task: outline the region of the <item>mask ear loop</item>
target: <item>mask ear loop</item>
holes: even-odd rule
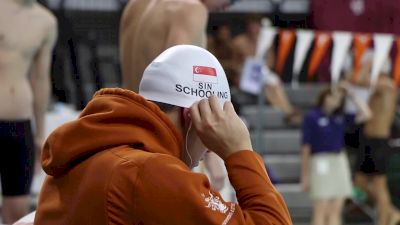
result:
[[[188,167],[192,168],[193,161],[188,149],[188,139],[189,133],[191,129],[192,125],[192,121],[191,120],[187,133],[186,133],[185,148],[186,152],[189,157],[190,161],[190,166]]]

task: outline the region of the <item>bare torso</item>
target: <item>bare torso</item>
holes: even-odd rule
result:
[[[368,121],[365,125],[364,131],[366,136],[372,138],[387,138],[390,136],[391,126],[395,115],[397,95],[397,91],[392,82],[387,78],[383,78],[385,83],[384,85],[372,94],[369,101],[369,105],[373,114],[372,118]]]
[[[38,4],[34,3],[29,6],[25,6],[13,0],[1,0],[0,3],[0,105],[0,120],[16,120],[31,119],[33,116],[33,95],[29,80],[29,71],[36,53],[40,48],[47,37],[48,21],[50,17],[48,11]]]
[[[189,4],[202,6],[198,0],[131,0],[125,10],[122,18],[120,40],[120,51],[122,63],[123,77],[123,87],[137,92],[138,91],[141,78],[146,67],[161,53],[169,47],[168,40],[171,34],[171,28],[175,12],[185,10],[185,6]],[[175,44],[193,44],[205,47],[206,41],[205,28],[199,27],[201,30],[195,39],[189,42]],[[198,20],[206,20],[209,18],[198,18]]]

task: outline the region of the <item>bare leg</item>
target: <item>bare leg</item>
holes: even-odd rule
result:
[[[41,150],[37,150],[35,151],[35,155],[34,172],[35,177],[36,175],[40,175],[42,171],[41,160]]]
[[[390,217],[390,221],[389,225],[400,225],[400,213],[394,206]]]
[[[6,224],[11,224],[15,222],[19,219],[28,214],[29,210],[29,196],[18,196],[14,197],[4,197],[3,200],[2,213],[3,223]]]
[[[354,183],[356,186],[360,188],[367,193],[369,198],[373,197],[373,193],[371,192],[371,188],[369,186],[369,180],[367,176],[364,174],[359,172],[355,174]]]
[[[327,200],[315,200],[314,203],[313,212],[312,225],[323,225],[327,224],[327,219],[329,208],[328,209],[329,201]]]
[[[328,208],[329,214],[328,221],[329,219],[329,225],[342,225],[342,215],[343,207],[345,200],[344,198],[338,198],[340,199],[335,199],[330,201]]]
[[[391,203],[392,208],[391,212],[389,225],[400,225],[400,212],[398,208],[392,204]]]
[[[378,224],[381,225],[388,225],[389,223],[390,216],[393,211],[393,206],[392,206],[390,197],[387,185],[387,180],[386,176],[382,175],[378,175],[380,176],[375,176],[372,178],[373,190],[375,198],[377,202],[377,204],[379,215],[379,219]]]

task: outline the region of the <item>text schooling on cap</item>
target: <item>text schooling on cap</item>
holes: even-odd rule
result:
[[[221,99],[228,99],[228,92],[218,91],[213,90],[212,85],[213,87],[213,84],[205,83],[199,83],[197,88],[190,87],[177,84],[176,85],[175,91],[179,93],[184,93],[184,94],[202,98],[208,98],[214,95]]]

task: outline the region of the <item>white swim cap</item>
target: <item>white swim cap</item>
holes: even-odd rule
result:
[[[218,97],[222,106],[227,101],[231,100],[230,91],[226,75],[221,65],[214,55],[202,48],[190,45],[177,45],[166,50],[153,61],[145,70],[139,88],[139,94],[148,100],[159,102],[182,107],[187,108],[191,107],[194,102],[214,95]]]

